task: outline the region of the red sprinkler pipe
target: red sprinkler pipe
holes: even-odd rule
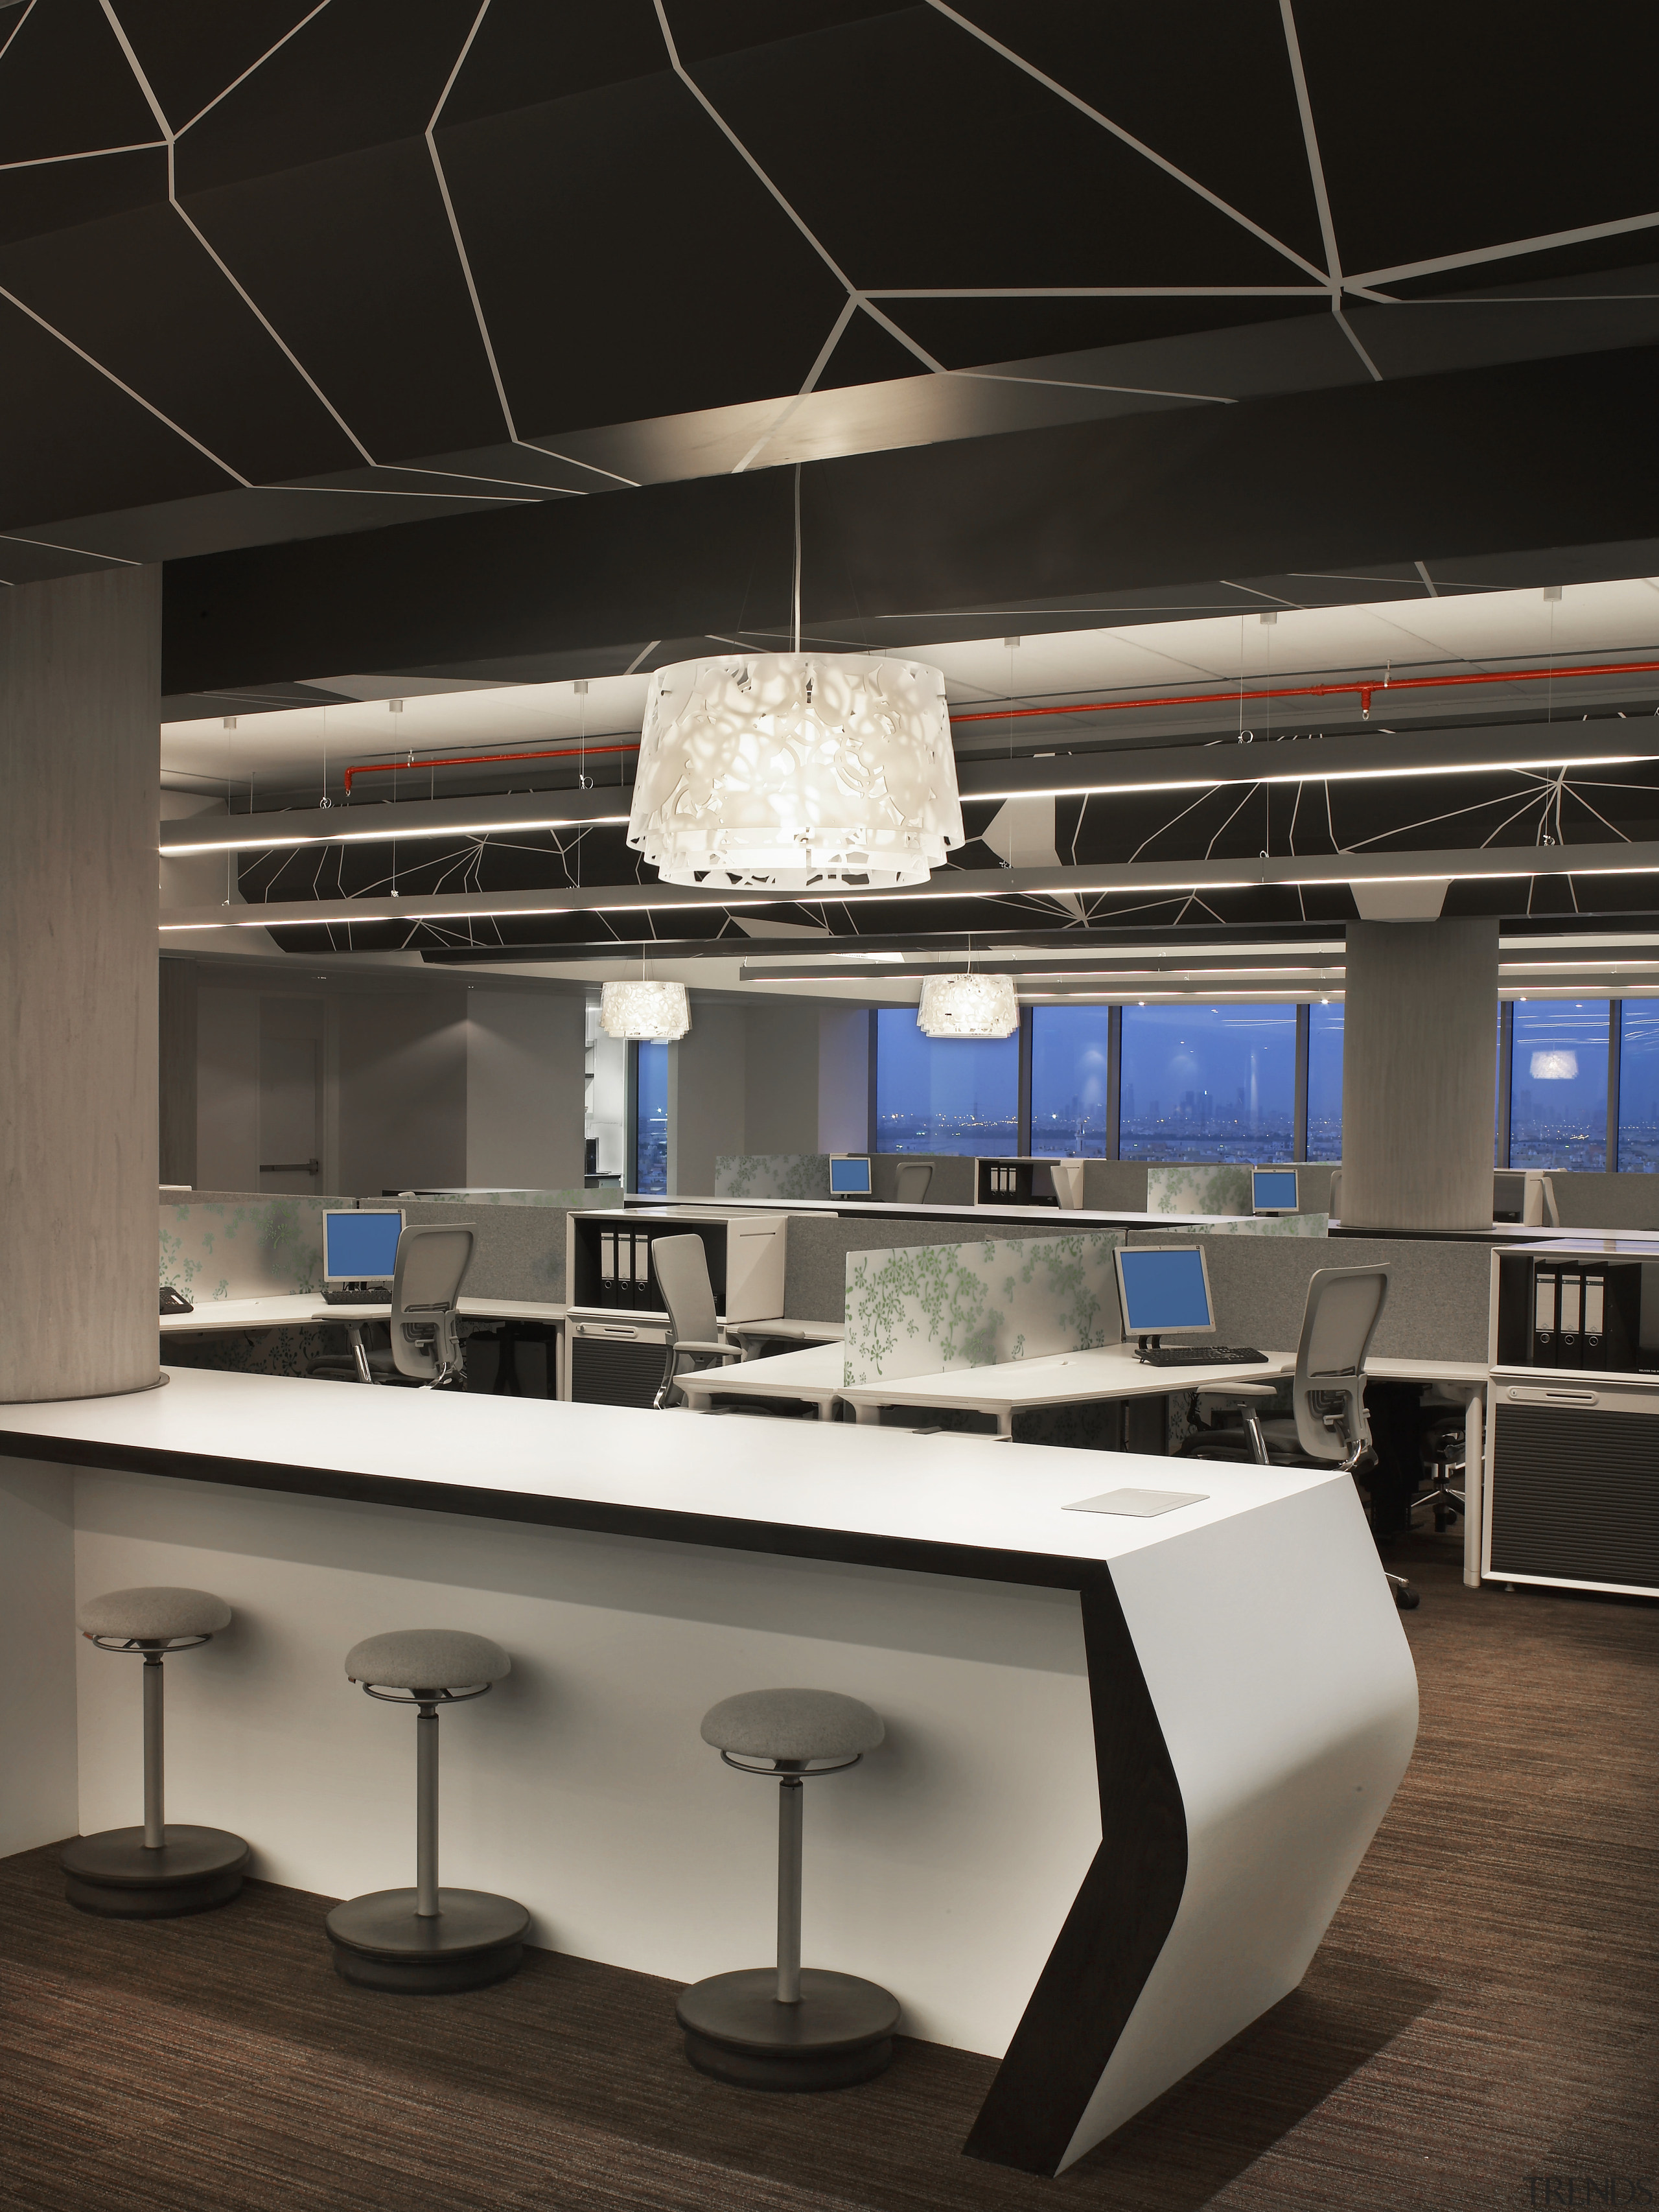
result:
[[[1442,688],[1465,685],[1563,679],[1584,677],[1659,672],[1659,659],[1601,665],[1502,672],[1482,672],[1412,678],[1360,681],[1292,687],[1215,692],[1017,708],[990,709],[951,715],[952,724],[1047,717],[1065,714],[1202,704],[1230,704],[1241,700],[1265,700],[1358,695],[1363,719],[1369,719],[1372,697],[1376,691]]]
[[[561,748],[546,750],[477,755],[434,758],[424,757],[403,762],[376,763],[349,767],[344,771],[343,786],[346,798],[349,799],[356,777],[375,773],[410,773],[423,767],[473,765],[516,761],[582,757],[638,751],[639,740],[629,742]]]

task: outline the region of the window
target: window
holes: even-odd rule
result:
[[[1642,1173],[1659,1172],[1659,1001],[1627,1000],[1622,1003],[1620,1018],[1620,1066],[1619,1095],[1618,1170]]]
[[[1036,1155],[1103,1156],[1107,1151],[1110,1009],[1103,1006],[1040,1006],[1033,1010],[1030,1152]]]
[[[1340,1161],[1341,1157],[1344,1006],[1341,1003],[1316,1003],[1310,1006],[1306,1091],[1307,1121],[1305,1157],[1310,1161]]]
[[[880,1152],[922,1152],[971,1155],[1012,1154],[1018,1151],[1018,1034],[1002,1040],[930,1039],[917,1028],[915,1011],[902,1007],[881,1010],[878,1015],[876,1147]]]
[[[1514,1005],[1510,1081],[1510,1167],[1520,1168],[1601,1170],[1606,1167],[1609,1002],[1516,1001]]]
[[[1295,1006],[1259,1004],[1248,1006],[1130,1007],[1123,1008],[1120,1153],[1122,1158],[1197,1163],[1217,1161],[1263,1162],[1292,1158],[1297,1023]]]
[[[636,1048],[635,1158],[635,1190],[641,1194],[667,1194],[667,1102],[669,1046],[665,1042],[641,1042]]]

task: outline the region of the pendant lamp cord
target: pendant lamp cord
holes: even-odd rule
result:
[[[792,618],[792,653],[799,656],[801,649],[801,580],[802,561],[801,496],[801,465],[798,462],[794,466],[793,510],[793,572]]]

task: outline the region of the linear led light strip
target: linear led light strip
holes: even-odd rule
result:
[[[626,825],[630,815],[624,813],[575,817],[566,813],[427,824],[301,830],[283,834],[271,830],[232,834],[221,838],[159,843],[161,857],[185,858],[222,852],[273,849],[320,844],[397,842],[536,830]],[[248,817],[242,819],[281,821],[279,813],[265,817]]]
[[[1565,767],[1576,769],[1615,765],[1633,766],[1653,759],[1652,751],[1565,756],[1558,752],[1493,761],[1431,763],[1358,768],[1333,767],[1240,775],[1230,777],[1146,778],[1119,782],[1066,782],[1050,788],[1027,786],[1002,790],[964,792],[962,796],[971,803],[1040,797],[1132,796],[1228,787],[1240,785],[1285,787],[1291,785],[1542,771]]]

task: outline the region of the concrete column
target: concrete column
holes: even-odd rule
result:
[[[7,1297],[0,1340],[0,1402],[108,1395],[153,1385],[158,1377],[157,1279],[158,1108],[155,803],[160,716],[161,598],[159,569],[124,568],[0,592],[0,1036],[6,1060],[0,1088],[0,1202]]]
[[[1360,922],[1348,924],[1344,1039],[1342,1218],[1345,1224],[1398,1231],[1468,1229],[1489,1225],[1492,1218],[1498,931],[1496,919],[1463,918],[1412,923]]]

